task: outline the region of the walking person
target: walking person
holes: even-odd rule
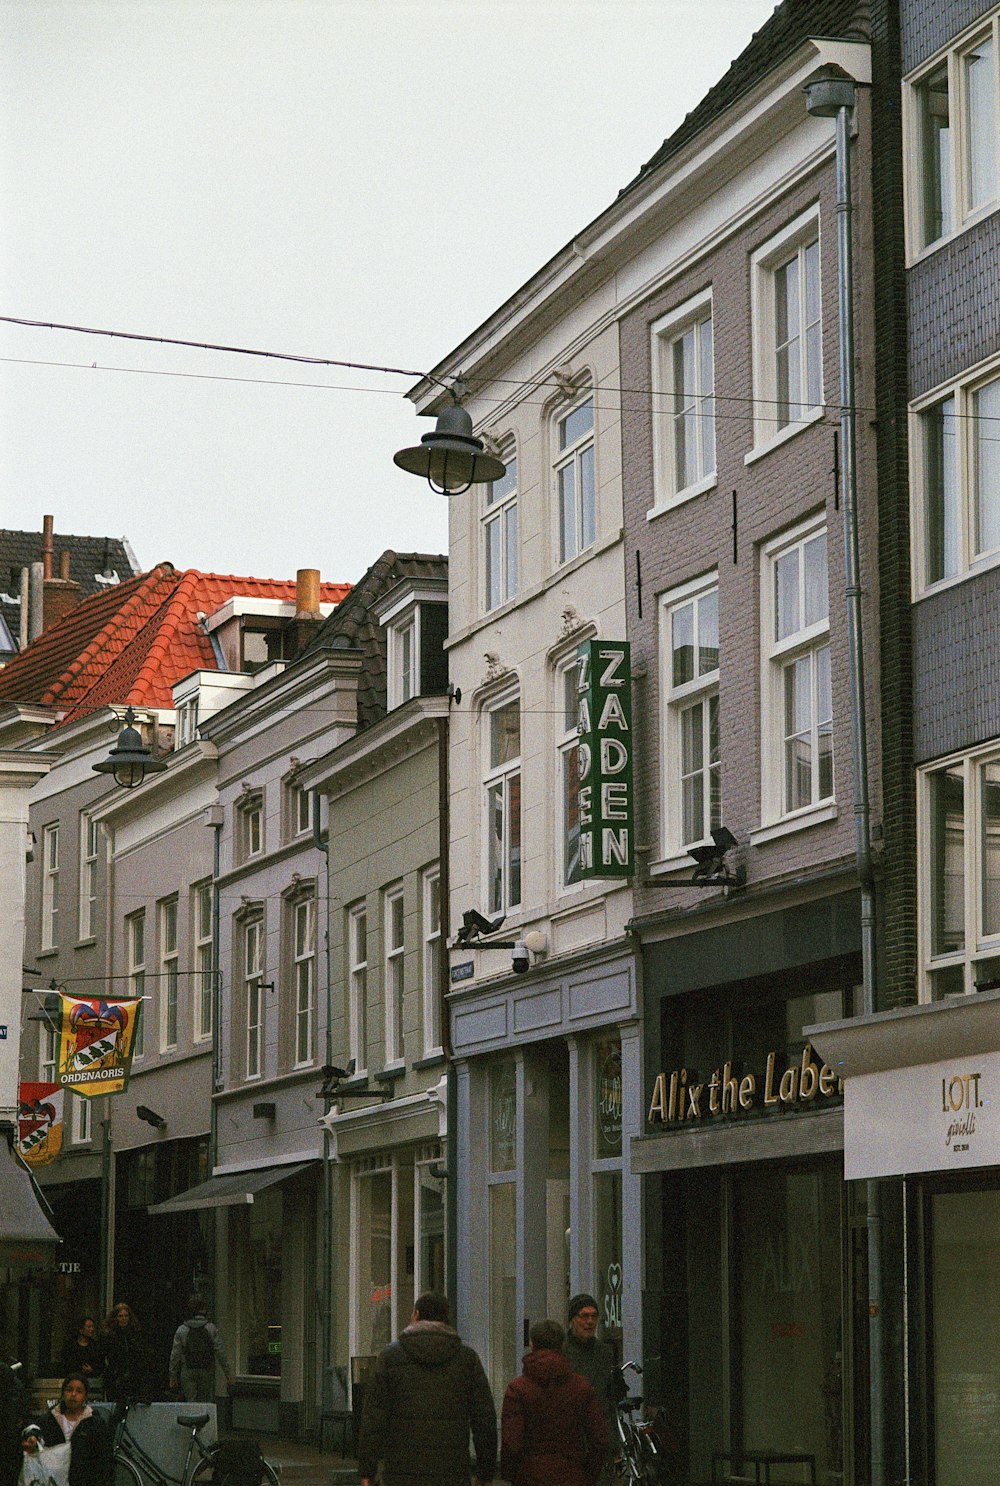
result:
[[[87,1380],[89,1393],[93,1393],[95,1380],[102,1376],[104,1365],[104,1347],[93,1317],[87,1316],[81,1319],[76,1334],[64,1345],[61,1357],[61,1365],[64,1376],[74,1372],[82,1374]]]
[[[584,1292],[571,1297],[568,1307],[568,1331],[565,1343],[565,1355],[571,1367],[592,1385],[606,1420],[608,1437],[608,1457],[600,1478],[600,1486],[610,1486],[614,1472],[614,1456],[617,1445],[615,1417],[617,1402],[628,1393],[619,1370],[617,1357],[611,1343],[597,1337],[599,1314],[597,1302],[591,1294]]]
[[[478,1354],[464,1343],[450,1324],[449,1302],[443,1294],[431,1291],[417,1297],[408,1327],[380,1354],[366,1388],[358,1444],[358,1469],[362,1486],[371,1486],[381,1464],[383,1486],[468,1486],[470,1479],[470,1432],[475,1452],[475,1480],[488,1484],[495,1475],[497,1448],[496,1414],[488,1381]]]
[[[208,1319],[206,1302],[203,1297],[196,1295],[190,1299],[188,1317],[177,1329],[174,1336],[169,1361],[170,1390],[176,1391],[179,1385],[186,1402],[209,1402],[215,1399],[215,1367],[217,1361],[224,1374],[227,1390],[231,1388],[233,1380],[232,1373],[218,1328]]]
[[[534,1323],[529,1332],[532,1348],[522,1360],[523,1374],[509,1384],[502,1405],[500,1475],[515,1486],[595,1486],[608,1457],[607,1418],[590,1383],[571,1367],[564,1352],[565,1331],[557,1321],[547,1319]]]
[[[59,1402],[34,1425],[27,1428],[22,1437],[22,1448],[26,1456],[34,1455],[40,1448],[71,1443],[68,1486],[107,1486],[112,1479],[113,1465],[111,1436],[107,1425],[89,1406],[87,1380],[81,1373],[71,1373],[63,1380]]]
[[[104,1381],[106,1398],[117,1402],[148,1398],[151,1388],[145,1349],[139,1322],[128,1304],[119,1301],[109,1313],[105,1322]]]

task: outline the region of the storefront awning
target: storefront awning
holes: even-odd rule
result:
[[[216,1176],[201,1184],[162,1202],[151,1206],[147,1210],[150,1215],[161,1215],[201,1209],[252,1204],[257,1193],[273,1185],[283,1182],[316,1165],[318,1161],[306,1161],[279,1167],[260,1168],[238,1173]]]
[[[986,991],[971,995],[958,995],[932,1004],[916,1005],[806,1028],[804,1034],[822,1057],[843,1078],[932,1063],[946,1059],[1000,1051],[1000,991]]]
[[[0,1266],[14,1267],[44,1264],[51,1260],[55,1247],[62,1241],[50,1222],[29,1170],[12,1147],[9,1139],[0,1131]]]
[[[813,1046],[845,1081],[844,1124],[845,1177],[850,1180],[1000,1166],[1000,991],[987,991],[804,1029]]]

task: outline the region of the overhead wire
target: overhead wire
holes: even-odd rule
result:
[[[378,374],[433,381],[454,395],[454,389],[431,372],[365,361],[323,357],[212,342],[1,315],[0,323],[35,329],[46,329],[158,345],[163,345],[312,365],[366,371]],[[212,380],[248,385],[277,385],[310,389],[399,395],[379,388],[320,383],[304,383],[288,379],[242,378],[217,374],[149,368],[100,366],[96,363],[79,363],[0,356],[4,362],[204,380]],[[560,379],[554,375],[547,377],[521,378],[489,377],[490,385],[537,390],[559,387]],[[674,392],[650,387],[603,387],[599,384],[590,391],[620,397],[673,398]],[[710,402],[741,403],[749,408],[787,405],[787,400],[744,394],[713,393]],[[957,412],[946,415],[952,419],[973,422],[1000,422],[1000,415]],[[712,416],[733,421],[743,415],[720,413],[714,406],[710,413],[695,413],[693,417]],[[825,412],[839,415],[848,409],[834,401],[823,404]],[[856,403],[850,412],[874,415],[876,408]],[[507,397],[491,397],[476,393],[482,401],[502,403]],[[465,382],[459,373],[452,379],[456,386]]]

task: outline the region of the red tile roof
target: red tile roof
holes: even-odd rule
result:
[[[147,573],[83,601],[0,670],[0,698],[55,707],[64,722],[109,704],[170,708],[172,684],[197,669],[218,669],[215,653],[197,615],[213,613],[234,597],[261,598],[291,603],[295,598],[296,582],[204,573],[194,570],[178,571],[164,562]],[[350,584],[321,584],[320,597],[324,603],[339,603],[350,589]]]

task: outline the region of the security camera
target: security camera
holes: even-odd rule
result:
[[[514,944],[512,952],[512,968],[514,973],[521,974],[526,973],[530,967],[530,953],[524,941],[520,940]]]

